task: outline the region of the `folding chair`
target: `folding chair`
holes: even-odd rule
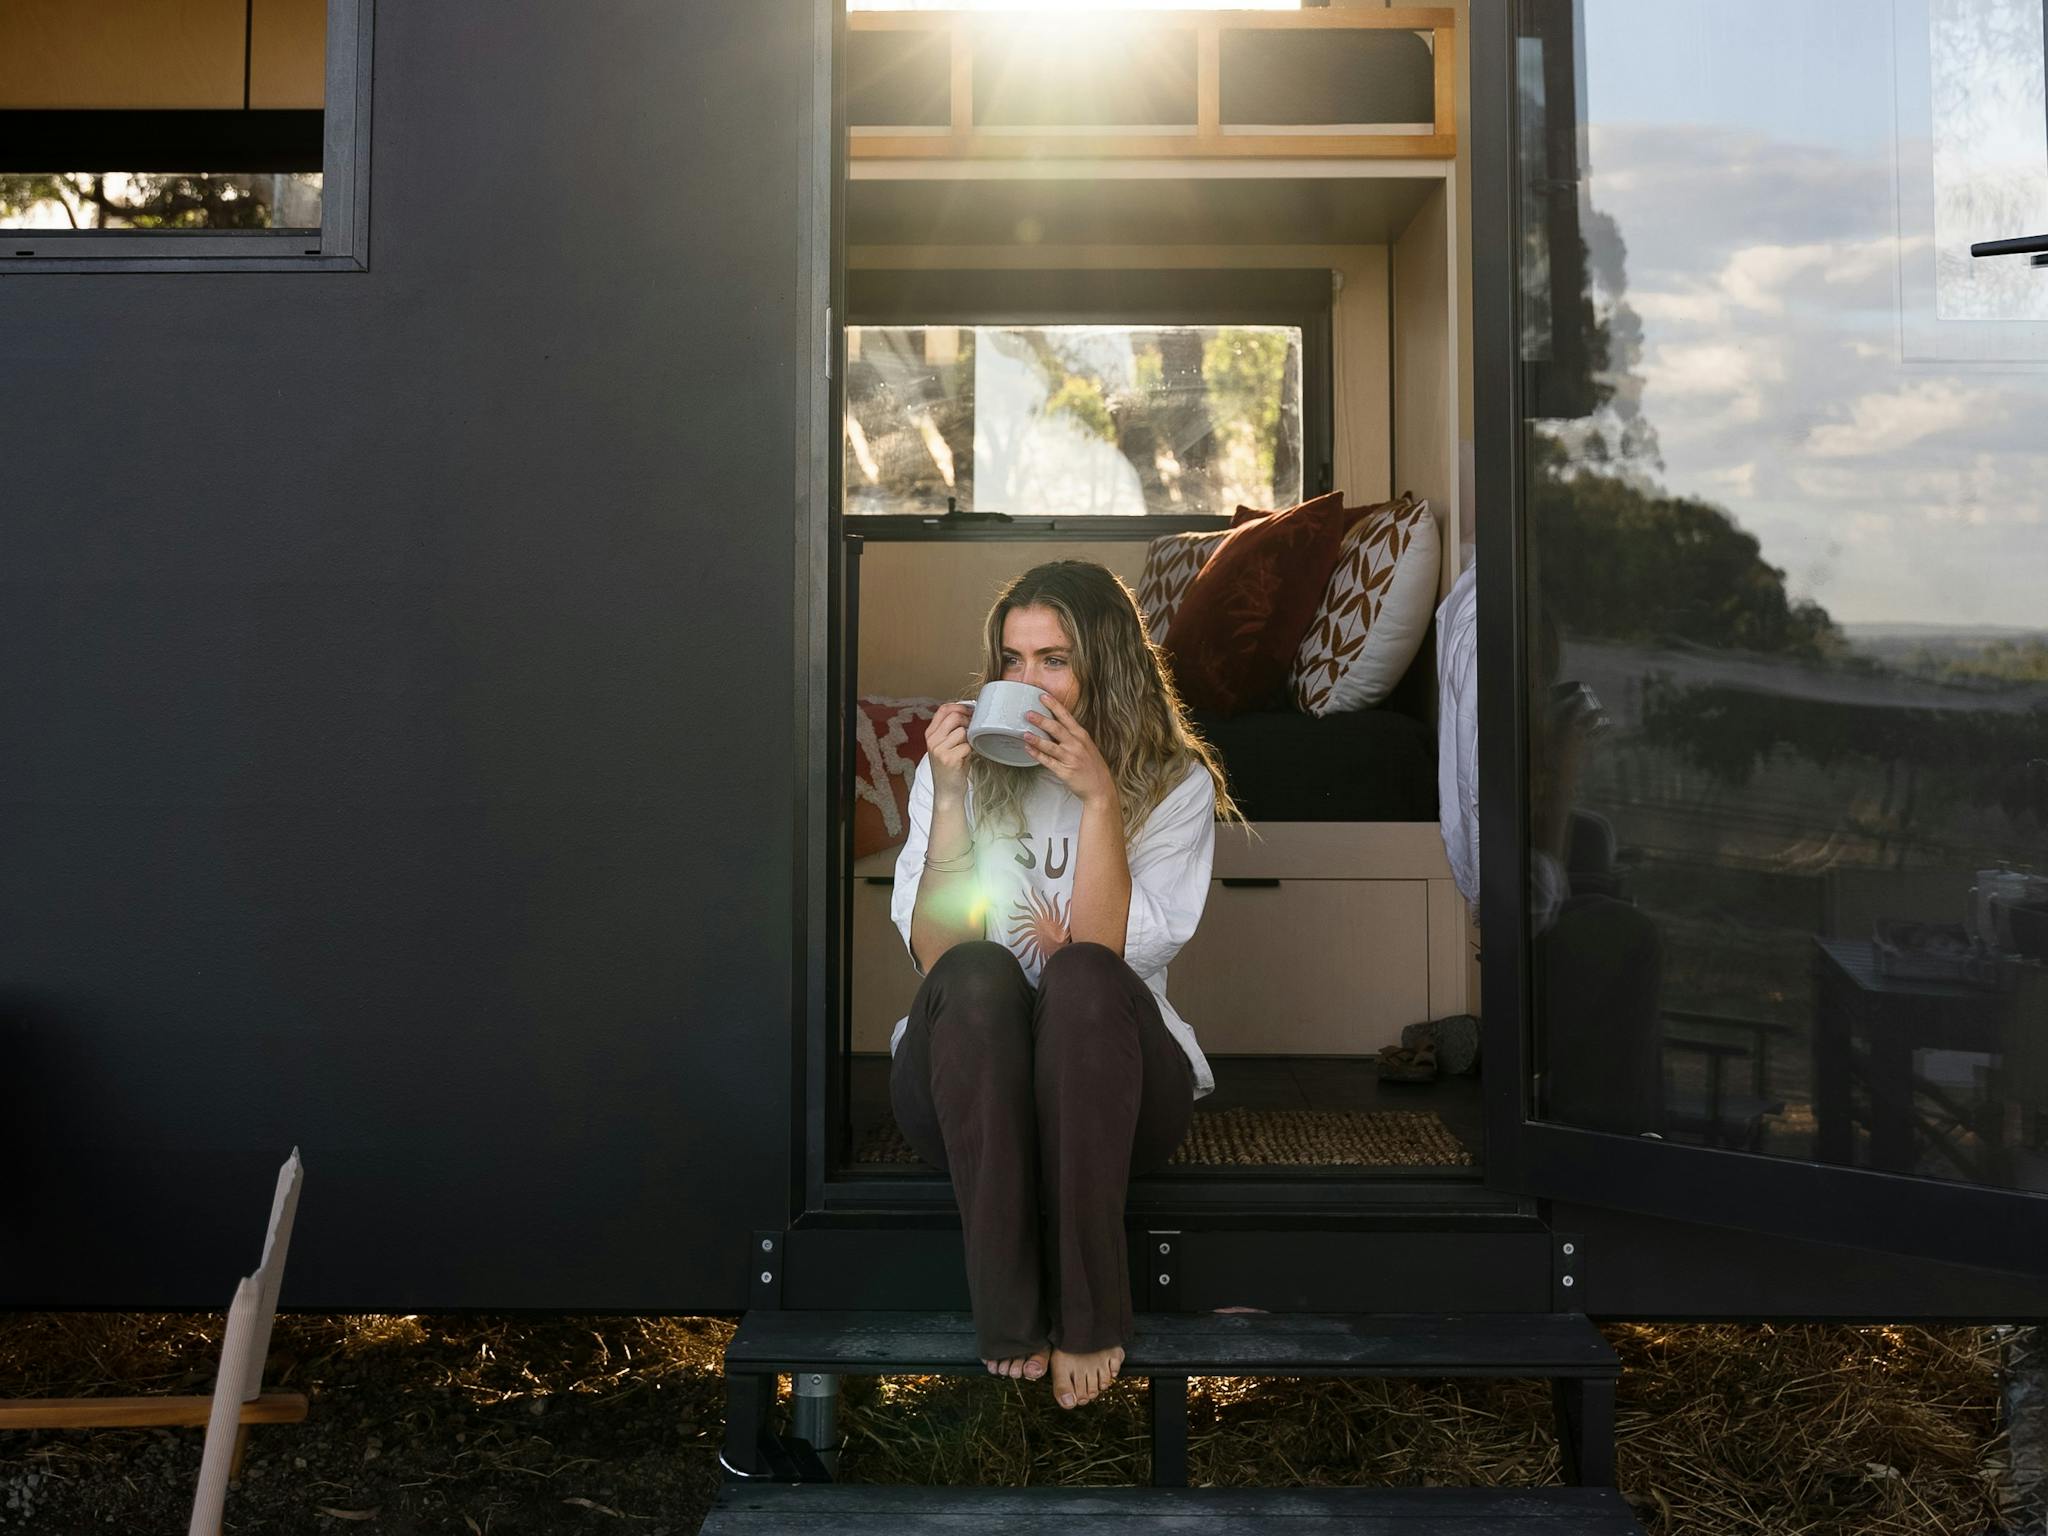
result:
[[[261,1379],[303,1173],[296,1148],[279,1172],[261,1263],[255,1273],[240,1282],[230,1311],[213,1395],[0,1399],[0,1429],[207,1426],[199,1484],[189,1529],[192,1536],[219,1536],[227,1483],[238,1475],[250,1425],[304,1421],[309,1407],[304,1393],[264,1393]]]

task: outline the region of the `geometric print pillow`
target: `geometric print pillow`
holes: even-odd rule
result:
[[[1290,676],[1290,694],[1296,707],[1317,717],[1366,708],[1386,698],[1414,660],[1432,615],[1439,576],[1439,539],[1427,502],[1405,496],[1367,511],[1346,535],[1319,609],[1298,650]]]
[[[1150,638],[1156,645],[1164,643],[1170,623],[1195,575],[1231,529],[1165,535],[1150,542],[1136,599],[1147,622]]]

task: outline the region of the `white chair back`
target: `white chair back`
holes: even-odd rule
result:
[[[236,1462],[243,1404],[261,1396],[263,1374],[302,1177],[302,1165],[296,1148],[280,1169],[260,1264],[256,1272],[240,1281],[228,1314],[188,1536],[220,1536],[227,1490]]]

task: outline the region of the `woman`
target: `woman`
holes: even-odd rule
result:
[[[1193,1033],[1165,1000],[1166,965],[1194,931],[1208,892],[1216,818],[1237,816],[1214,758],[1190,727],[1128,588],[1094,562],[1059,561],[1030,570],[1001,594],[985,624],[985,676],[1038,687],[1043,709],[1028,714],[1035,767],[1009,768],[971,752],[966,736],[972,707],[951,702],[935,713],[910,798],[910,833],[898,862],[891,913],[925,982],[892,1041],[891,1101],[908,1141],[923,1159],[950,1173],[961,1213],[979,1351],[992,1373],[1029,1380],[1048,1374],[1062,1407],[1090,1402],[1119,1371],[1132,1328],[1123,1216],[1129,1177],[1165,1164],[1185,1134],[1193,1101],[1214,1085]]]

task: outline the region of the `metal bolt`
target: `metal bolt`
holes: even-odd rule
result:
[[[1567,1274],[1562,1277],[1562,1285],[1567,1288],[1571,1287],[1575,1284],[1573,1275]]]
[[[772,1283],[773,1279],[773,1275],[771,1271],[763,1270],[760,1275],[760,1281],[764,1284]]]
[[[773,1252],[773,1239],[767,1238],[762,1238],[760,1247],[764,1253]]]
[[[1158,1250],[1161,1255],[1168,1255],[1171,1251],[1171,1244],[1166,1242],[1161,1242],[1158,1246]]]
[[[1572,1256],[1575,1252],[1575,1243],[1567,1242],[1562,1245],[1562,1251],[1565,1256]]]
[[[1166,1273],[1161,1273],[1158,1278],[1158,1283],[1162,1286],[1171,1285],[1171,1275]]]

